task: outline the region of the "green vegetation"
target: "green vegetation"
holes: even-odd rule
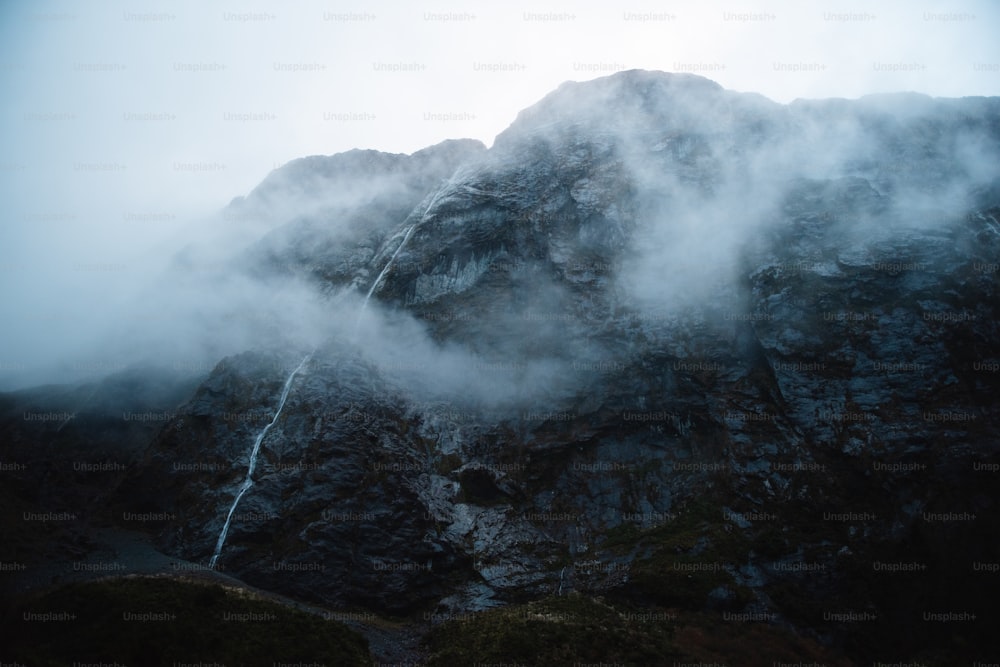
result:
[[[771,667],[775,661],[818,663],[838,667],[851,664],[812,640],[768,624],[725,620],[723,616],[655,608],[635,610],[613,606],[600,599],[573,594],[474,614],[466,619],[449,621],[433,628],[424,641],[429,652],[428,667],[452,667],[459,665],[515,663],[521,665],[567,666],[587,662],[629,665],[670,665],[676,662],[698,662]]]
[[[607,662],[629,664],[669,664],[683,655],[672,647],[672,628],[662,619],[668,615],[663,612],[632,618],[603,602],[577,595],[569,595],[483,612],[462,620],[449,621],[434,628],[424,640],[430,653],[427,667],[439,667],[497,662],[512,662],[529,665],[570,665],[576,662]]]
[[[722,506],[706,501],[694,501],[678,512],[677,516],[662,526],[641,530],[632,525],[622,525],[610,531],[602,547],[626,550],[640,544],[651,551],[650,556],[637,559],[632,566],[627,590],[648,603],[697,611],[705,609],[713,590],[720,592],[715,604],[733,609],[741,608],[754,599],[752,591],[736,583],[729,571],[747,561],[751,544],[741,530],[724,521]]]
[[[213,584],[191,583],[171,579],[130,577],[69,585],[21,602],[4,622],[7,638],[3,651],[3,660],[39,666],[105,662],[132,665],[173,667],[174,663],[224,663],[227,667],[272,666],[276,662],[296,662],[351,666],[372,665],[366,640],[342,624]]]

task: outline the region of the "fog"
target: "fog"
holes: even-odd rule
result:
[[[389,211],[417,189],[416,176],[372,178],[347,172],[309,182],[309,160],[287,181],[257,187],[273,170],[293,159],[360,148],[407,154],[449,138],[472,137],[489,146],[518,114],[566,81],[585,81],[629,68],[695,72],[731,89],[761,93],[756,103],[765,115],[798,98],[849,98],[900,91],[947,97],[1000,94],[1000,46],[993,35],[1000,11],[992,2],[926,3],[758,3],[751,6],[677,2],[614,10],[595,2],[552,5],[442,7],[383,2],[353,10],[318,2],[285,7],[266,3],[175,3],[161,9],[122,2],[86,3],[54,0],[0,9],[0,84],[5,100],[0,193],[5,203],[0,239],[0,389],[79,381],[147,362],[191,373],[206,373],[224,356],[249,349],[312,349],[333,338],[353,344],[402,383],[503,400],[545,383],[567,357],[603,358],[599,347],[566,347],[558,360],[540,356],[505,380],[477,381],[467,370],[502,358],[435,341],[425,325],[372,303],[358,324],[364,295],[378,271],[342,290],[323,290],[302,271],[265,266],[255,273],[253,261],[308,241],[310,224],[325,243],[358,240],[372,221],[351,218],[358,205],[375,201]],[[787,175],[825,178],[863,174],[891,197],[895,219],[934,221],[913,211],[960,210],[975,189],[997,183],[997,147],[972,130],[938,151],[953,161],[929,187],[869,170],[851,162],[873,153],[879,131],[838,115],[836,101],[826,101],[826,116],[804,114],[813,102],[794,102],[782,116],[808,139],[752,151],[752,136],[727,139],[754,157],[714,163],[714,182],[692,190],[683,173],[667,171],[647,144],[648,120],[616,117],[612,100],[567,100],[568,108],[589,104],[620,145],[627,171],[644,197],[642,245],[629,247],[621,284],[637,305],[655,310],[697,301],[771,221],[787,192]],[[902,114],[920,113],[925,97],[870,97],[866,103]],[[726,109],[702,109],[686,120],[709,131],[733,122]],[[539,289],[536,306],[558,310],[566,297],[552,284]],[[534,326],[532,336],[558,338],[558,325]],[[378,233],[394,233],[403,220],[389,217]],[[900,154],[893,161],[902,172],[916,156]]]

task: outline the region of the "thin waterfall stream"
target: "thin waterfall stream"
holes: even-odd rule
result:
[[[353,339],[357,338],[359,327],[367,308],[369,301],[381,285],[385,277],[391,269],[397,257],[407,244],[418,226],[425,221],[428,213],[443,192],[447,184],[444,185],[435,194],[425,209],[420,218],[409,227],[403,235],[403,239],[373,283],[366,296],[358,315],[354,328]]]
[[[279,418],[289,395],[294,378],[311,359],[313,352],[304,357],[300,363],[289,375],[284,385],[274,417],[257,436],[251,450],[247,474],[230,507],[218,538],[214,552],[209,562],[209,568],[214,569],[224,547],[233,516],[242,498],[253,485],[253,477],[260,449],[267,434]],[[428,213],[444,190],[443,186],[433,197],[418,220],[407,229],[399,245],[389,259],[367,293],[355,324],[354,333],[355,339],[369,301],[376,292],[391,268],[396,258],[405,247],[418,226],[425,221]]]
[[[294,378],[310,360],[313,352],[304,357],[300,363],[290,374],[285,382],[275,414],[272,419],[257,436],[251,449],[247,474],[231,505],[216,544],[215,550],[209,562],[209,568],[214,569],[223,548],[235,510],[244,495],[253,485],[253,476],[261,446],[267,434],[279,418],[289,395]]]

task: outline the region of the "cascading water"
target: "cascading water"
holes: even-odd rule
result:
[[[362,307],[362,313],[367,306],[368,302],[377,289],[380,285],[390,269],[396,258],[406,245],[416,228],[417,223],[413,223],[406,231],[400,244],[394,252],[372,285],[367,294]]]
[[[291,389],[292,383],[295,377],[309,361],[314,353],[310,353],[304,357],[300,363],[290,374],[285,382],[275,414],[273,418],[258,435],[251,450],[247,474],[230,508],[216,544],[215,551],[209,562],[209,568],[214,569],[225,542],[232,518],[237,507],[244,494],[253,486],[253,476],[260,448],[264,439],[271,428],[277,421],[282,411]]]
[[[986,229],[987,229],[995,235],[1000,236],[1000,221],[997,221],[993,215],[984,215],[981,213],[976,213],[978,218],[984,221]]]
[[[385,277],[390,270],[396,258],[407,244],[418,226],[425,221],[428,213],[447,186],[446,182],[435,194],[425,209],[421,217],[408,228],[404,234],[401,242],[377,277],[368,292],[363,303],[354,327],[354,337],[356,340],[361,321],[370,300],[382,283]]]

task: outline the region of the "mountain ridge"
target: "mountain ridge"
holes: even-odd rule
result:
[[[470,141],[439,145],[419,159],[359,152],[332,161],[401,165],[402,180],[360,173],[375,183],[341,199],[323,189],[324,173],[283,193],[277,183],[319,160],[299,161],[267,186],[296,205],[271,208],[275,227],[226,264],[265,288],[279,277],[308,285],[325,317],[300,319],[309,336],[278,347],[262,336],[216,364],[118,481],[109,512],[167,517],[141,525],[162,552],[206,563],[246,470],[253,437],[272,421],[252,488],[242,499],[219,560],[227,572],[257,587],[317,603],[412,619],[422,614],[451,618],[576,594],[636,613],[696,615],[707,634],[758,617],[855,661],[978,659],[986,646],[997,582],[969,575],[969,563],[1000,560],[990,535],[1000,524],[992,478],[974,469],[1000,457],[995,359],[1000,358],[1000,299],[995,270],[1000,252],[1000,99],[913,102],[909,96],[780,105],[755,94],[733,93],[702,77],[633,71],[560,87],[518,116],[489,149]],[[983,622],[911,633],[925,610],[974,609]],[[929,569],[898,576],[882,574],[871,564],[913,561]],[[280,391],[306,352],[311,354],[275,417]],[[869,624],[840,622],[829,615],[874,613]],[[276,300],[288,312],[276,331],[295,322],[296,302]],[[687,647],[686,659],[713,659],[710,652]]]

